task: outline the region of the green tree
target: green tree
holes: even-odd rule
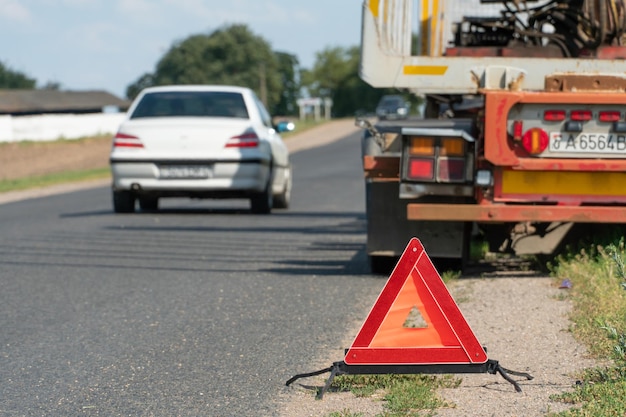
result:
[[[373,112],[381,96],[390,93],[392,89],[375,89],[360,79],[358,72],[360,59],[360,49],[355,46],[350,48],[336,47],[328,48],[316,54],[316,60],[312,70],[303,70],[302,75],[302,83],[309,91],[312,96],[327,97],[333,99],[333,115],[337,117],[353,116],[358,113],[366,112]]]
[[[35,88],[36,80],[31,78],[24,74],[10,69],[4,64],[0,61],[0,88],[9,89],[31,89]]]
[[[150,87],[155,85],[154,79],[154,75],[150,73],[145,73],[136,81],[132,84],[128,86],[126,90],[126,94],[127,98],[132,99],[136,97],[144,88]]]
[[[252,88],[271,110],[280,102],[284,87],[279,70],[279,60],[267,41],[251,32],[246,25],[236,24],[223,27],[209,34],[201,34],[193,35],[182,41],[174,44],[166,54],[158,61],[154,74],[145,74],[127,88],[128,98],[133,98],[141,89],[151,85],[184,84],[209,84],[236,85]]]

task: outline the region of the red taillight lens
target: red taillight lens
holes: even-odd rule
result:
[[[113,147],[139,148],[143,148],[144,146],[138,137],[136,136],[119,132],[114,136],[113,143]]]
[[[571,120],[576,121],[588,121],[592,119],[592,112],[589,110],[573,110],[570,116]]]
[[[543,152],[547,147],[549,142],[549,138],[547,133],[543,129],[537,128],[532,128],[527,131],[524,135],[522,139],[522,144],[526,151],[533,155],[539,154]]]
[[[621,113],[618,111],[600,111],[599,114],[598,118],[600,122],[612,122],[619,121],[621,117]]]
[[[408,166],[408,178],[411,180],[427,180],[431,181],[434,180],[434,164],[435,160],[430,158],[410,158]]]
[[[544,113],[544,121],[561,121],[565,120],[566,116],[566,114],[565,110],[546,110]]]
[[[254,132],[246,132],[240,135],[234,136],[226,143],[225,147],[230,148],[247,148],[258,147],[259,143],[259,139],[258,135]]]
[[[465,169],[466,167],[464,159],[460,159],[440,158],[438,162],[437,179],[442,182],[457,182],[465,180]]]
[[[517,141],[520,141],[522,137],[523,131],[523,121],[519,120],[515,120],[513,123],[513,139]]]

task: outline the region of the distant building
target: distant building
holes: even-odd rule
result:
[[[5,89],[0,89],[0,115],[20,116],[50,114],[83,114],[98,113],[125,112],[130,105],[129,101],[117,97],[105,91],[69,91],[47,90]]]
[[[0,89],[0,142],[9,142],[26,140],[39,141],[46,141],[60,139],[74,139],[106,134],[114,134],[125,117],[130,102],[119,98],[104,91],[76,91]]]

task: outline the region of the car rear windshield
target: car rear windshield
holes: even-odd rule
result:
[[[393,96],[384,96],[381,100],[379,104],[380,106],[401,105],[403,100],[399,97]]]
[[[147,93],[140,101],[130,117],[132,119],[138,118],[159,117],[219,117],[240,118],[249,119],[248,112],[243,97],[240,93],[232,92],[202,92],[183,91],[179,92],[161,92]]]

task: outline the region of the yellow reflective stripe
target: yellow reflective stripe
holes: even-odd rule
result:
[[[379,13],[379,0],[369,0],[369,7],[370,11],[374,17],[378,17]]]
[[[423,75],[440,76],[445,74],[449,66],[443,66],[421,65],[405,65],[403,69],[404,75]]]
[[[504,170],[502,181],[502,193],[507,194],[522,194],[577,195],[610,196],[621,196],[625,195],[624,186],[626,182],[626,173],[618,172],[574,172],[552,171],[518,171]]]

